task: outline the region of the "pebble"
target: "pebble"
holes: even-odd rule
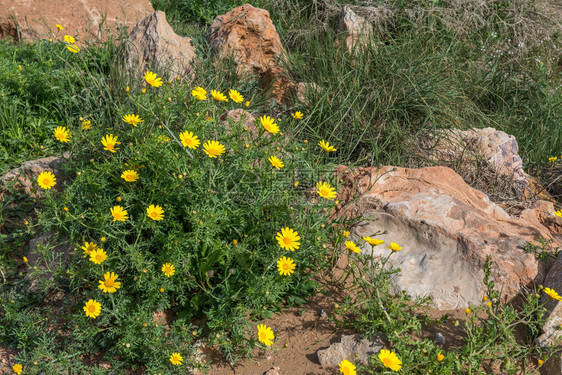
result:
[[[439,332],[438,331],[435,335],[434,339],[433,341],[437,344],[441,346],[444,346],[446,342],[446,340],[443,334]]]

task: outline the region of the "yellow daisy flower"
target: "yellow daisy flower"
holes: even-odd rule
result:
[[[200,144],[200,140],[193,132],[185,131],[179,134],[179,135],[182,145],[191,149],[196,149]]]
[[[299,111],[297,111],[291,115],[295,119],[302,119],[303,117],[303,113]]]
[[[119,277],[113,272],[106,272],[104,275],[104,280],[99,280],[99,286],[98,286],[103,292],[104,293],[114,293],[115,291],[121,287],[121,283],[115,280]]]
[[[207,98],[207,92],[201,87],[197,87],[191,92],[192,96],[199,100],[206,100]]]
[[[174,352],[170,357],[170,362],[174,365],[181,365],[183,360],[182,355],[181,357],[180,353]]]
[[[66,143],[70,141],[71,136],[72,136],[69,130],[65,127],[63,127],[59,126],[55,128],[54,133],[55,138],[61,142],[62,142]]]
[[[66,45],[66,47],[69,51],[73,53],[77,53],[80,52],[80,47],[79,49],[76,45],[72,44],[74,45]]]
[[[37,180],[38,183],[41,188],[46,189],[50,189],[56,185],[56,178],[54,174],[48,171],[45,171],[38,175]]]
[[[204,152],[211,158],[216,158],[221,155],[225,152],[225,147],[217,141],[206,141],[203,146]]]
[[[122,173],[121,178],[128,182],[134,182],[138,180],[139,179],[139,175],[137,171],[133,170],[126,170]]]
[[[346,248],[356,253],[360,253],[361,251],[361,249],[352,241],[345,241],[345,244]]]
[[[544,288],[544,292],[552,299],[556,299],[557,300],[562,301],[562,297],[553,289],[549,288]]]
[[[174,275],[175,271],[175,267],[173,264],[169,263],[164,263],[161,270],[165,275],[168,278]]]
[[[114,147],[122,143],[117,141],[118,137],[119,136],[114,136],[110,134],[102,138],[101,142],[104,147],[104,150],[107,150],[113,153],[115,153],[119,148]]]
[[[382,362],[384,366],[394,371],[399,371],[402,366],[402,363],[397,356],[396,353],[392,352],[388,350],[382,349],[378,355],[378,359]]]
[[[14,364],[13,368],[12,368],[15,373],[19,375],[20,375],[23,369],[23,366],[20,364]]]
[[[281,248],[286,250],[293,251],[300,248],[300,242],[301,238],[298,233],[289,227],[284,227],[286,228],[282,228],[280,233],[278,232],[276,236],[276,239]]]
[[[337,151],[337,149],[330,145],[329,142],[324,142],[326,141],[322,140],[317,144],[326,152],[333,152]]]
[[[273,343],[274,338],[274,334],[270,327],[268,327],[263,324],[261,324],[257,326],[258,330],[258,340],[267,346],[271,346]]]
[[[104,262],[107,258],[107,254],[103,249],[99,248],[96,249],[90,252],[90,256],[89,260],[95,264],[100,264]]]
[[[394,252],[400,251],[403,248],[396,243],[395,242],[391,242],[390,246],[387,247],[387,249],[391,249]]]
[[[157,74],[150,71],[147,71],[144,76],[144,78],[148,84],[154,87],[160,87],[163,83],[161,79],[157,77]]]
[[[157,205],[150,205],[147,209],[147,216],[151,218],[153,220],[158,221],[163,220],[164,216],[164,214],[163,216],[164,211],[161,206]]]
[[[122,206],[115,206],[110,209],[110,210],[113,217],[113,221],[120,221],[125,222],[128,218],[129,220],[128,213]]]
[[[265,115],[260,118],[260,121],[265,130],[272,134],[276,134],[279,132],[279,128],[277,124],[274,121],[274,119],[268,116]]]
[[[446,357],[440,352],[437,355],[437,361],[440,362]]]
[[[59,24],[56,24],[56,27],[60,30],[64,30],[65,28]]]
[[[101,311],[101,304],[95,300],[94,299],[90,299],[85,305],[83,308],[84,312],[85,312],[86,316],[91,318],[96,319],[96,317],[100,315]]]
[[[345,375],[356,375],[356,366],[352,363],[346,359],[339,363],[339,371]]]
[[[284,167],[284,163],[280,159],[275,156],[272,156],[268,159],[273,166],[274,167],[279,170],[280,169]]]
[[[336,198],[337,194],[334,188],[331,187],[328,183],[324,182],[318,182],[316,186],[318,190],[317,191],[318,194],[322,197],[327,199],[332,200]]]
[[[93,250],[94,251],[98,249],[97,243],[96,245],[94,242],[85,242],[83,246],[80,248],[83,250],[84,254],[84,256],[89,256]]]
[[[234,102],[238,103],[242,103],[244,100],[243,96],[236,90],[232,89],[229,92],[229,96]]]
[[[291,275],[296,267],[296,265],[292,259],[284,256],[278,260],[277,265],[280,275],[284,276]]]
[[[215,90],[211,90],[211,94],[213,98],[217,101],[221,101],[228,102],[228,98],[223,94],[219,91]]]
[[[82,121],[82,128],[85,130],[87,130],[91,128],[91,121],[87,119],[86,119]]]
[[[554,214],[555,215],[562,218],[562,210],[557,210],[559,211],[555,211]]]
[[[126,114],[128,115],[124,115],[122,119],[123,121],[136,127],[137,125],[138,124],[144,121],[144,120],[137,115],[133,114]]]
[[[63,38],[66,43],[73,44],[76,42],[75,38],[69,35],[65,35]]]
[[[368,242],[369,244],[373,246],[377,246],[385,242],[383,241],[385,240],[379,240],[374,238],[366,237],[362,237],[364,241]]]
[[[559,158],[556,156],[552,157],[549,157],[549,161],[552,162],[554,162]]]

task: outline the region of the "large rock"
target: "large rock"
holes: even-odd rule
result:
[[[268,11],[246,4],[232,10],[224,15],[217,16],[210,26],[208,36],[211,49],[214,55],[223,58],[233,57],[237,65],[237,70],[240,75],[245,73],[261,75],[270,68],[277,67],[284,50],[279,37],[269,15]]]
[[[430,137],[429,148],[429,157],[438,164],[455,165],[459,168],[467,170],[466,174],[474,175],[482,185],[502,185],[502,193],[519,198],[534,195],[535,189],[538,193],[540,188],[535,180],[524,171],[522,159],[518,153],[519,148],[515,137],[504,132],[489,127],[481,129],[471,129],[463,131],[456,129],[445,129]],[[539,195],[540,199],[549,199],[548,194]],[[509,188],[511,192],[504,191]]]
[[[492,276],[505,301],[520,292],[520,287],[544,278],[542,267],[531,254],[525,253],[524,248],[530,241],[536,241],[538,237],[553,238],[533,209],[524,209],[518,217],[512,217],[494,203],[483,193],[470,187],[462,178],[448,167],[434,167],[418,169],[388,167],[380,168],[361,168],[347,171],[342,167],[338,172],[344,184],[339,190],[339,200],[349,203],[343,208],[351,216],[362,215],[365,219],[353,228],[352,234],[364,253],[370,252],[370,246],[361,241],[361,237],[387,232],[379,237],[385,240],[385,244],[374,248],[374,256],[389,254],[386,245],[395,241],[404,248],[390,257],[390,264],[401,269],[401,274],[393,279],[395,287],[415,296],[431,296],[436,307],[440,309],[466,308],[470,304],[479,303],[486,290],[483,284],[483,267],[487,254],[492,258]],[[554,211],[551,203],[543,202],[548,206]],[[555,240],[553,246],[562,244]]]
[[[146,17],[134,27],[129,36],[129,42],[127,48],[126,62],[127,68],[137,74],[141,74],[146,68],[153,67],[168,71],[170,79],[177,77],[175,76],[185,77],[193,73],[193,62],[196,56],[196,52],[190,38],[180,36],[176,34],[166,20],[165,12],[157,11]]]
[[[0,0],[0,38],[9,37],[19,40],[28,41],[56,36],[61,37],[66,34],[78,37],[78,43],[91,39],[98,40],[107,38],[110,32],[115,32],[122,27],[132,27],[141,19],[154,11],[149,0],[130,0],[124,1],[106,0]],[[56,24],[62,25],[65,29],[61,31],[57,29]],[[13,20],[17,21],[17,27]]]

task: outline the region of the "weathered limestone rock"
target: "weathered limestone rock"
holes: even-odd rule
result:
[[[523,170],[523,162],[518,153],[518,145],[514,136],[492,128],[472,129],[463,131],[456,129],[447,129],[440,131],[432,141],[429,157],[438,164],[462,163],[463,168],[483,168],[481,175],[491,178],[503,180],[510,183],[516,196],[521,197],[533,195],[533,189],[538,190],[536,181]],[[541,195],[540,199],[548,199],[548,195]]]
[[[61,38],[66,34],[77,37],[78,43],[88,40],[105,40],[111,32],[116,33],[121,27],[132,27],[141,19],[154,11],[149,0],[129,0],[125,1],[109,0],[7,0],[0,0],[0,38],[9,37],[19,40],[28,41],[49,38],[53,36]],[[66,28],[60,31],[56,28],[56,23]],[[17,22],[17,28],[13,19]]]
[[[248,132],[250,136],[250,139],[256,139],[259,133],[255,123],[256,119],[252,114],[243,109],[235,109],[223,113],[220,117],[221,122],[220,124],[220,128],[225,129],[227,134],[230,134],[231,124],[234,123],[242,122],[243,126],[248,128]]]
[[[18,181],[15,187],[18,189],[23,189],[25,193],[29,195],[31,194],[33,185],[37,186],[37,176],[44,171],[52,172],[57,179],[57,183],[54,188],[58,191],[63,190],[63,175],[60,169],[60,166],[69,155],[67,152],[63,157],[57,157],[53,156],[25,162],[19,167],[11,170],[4,175],[0,177],[0,182],[7,183],[17,178]]]
[[[233,57],[237,65],[238,74],[263,74],[267,69],[278,66],[279,60],[284,52],[280,39],[270,18],[268,11],[246,4],[232,10],[224,15],[217,16],[211,24],[209,29],[208,38],[213,54],[221,58]]]
[[[442,309],[464,308],[473,303],[479,303],[485,291],[483,283],[483,266],[487,255],[491,255],[492,265],[491,271],[497,287],[502,289],[502,299],[507,300],[518,294],[521,285],[526,285],[534,281],[542,281],[544,274],[542,267],[531,254],[526,253],[523,249],[530,241],[536,241],[538,237],[553,238],[532,207],[522,211],[518,217],[512,217],[498,206],[490,201],[485,194],[468,186],[460,176],[448,167],[436,167],[417,169],[386,167],[380,168],[360,168],[349,171],[341,167],[339,171],[344,186],[338,189],[340,202],[351,202],[344,208],[347,215],[368,217],[352,229],[352,237],[365,253],[370,252],[370,247],[361,240],[361,236],[370,236],[387,231],[385,235],[376,235],[385,241],[385,245],[374,248],[375,257],[387,254],[386,244],[396,242],[404,248],[390,258],[390,264],[401,269],[401,275],[392,279],[397,289],[402,289],[415,296],[431,296],[436,307]],[[560,240],[554,240],[553,246],[561,246]],[[352,203],[353,196],[360,197]]]
[[[196,56],[196,52],[190,38],[178,36],[173,30],[166,20],[165,13],[161,11],[157,11],[145,18],[134,27],[129,37],[129,44],[127,48],[126,63],[128,69],[139,75],[152,65],[168,72],[170,79],[176,78],[177,76],[186,77],[193,73],[193,62]]]
[[[370,38],[372,38],[374,31],[373,26],[365,19],[357,14],[348,6],[343,6],[340,21],[340,29],[347,34],[346,40],[346,44],[350,52],[354,52],[359,48],[369,42]]]
[[[364,364],[368,364],[368,358],[372,355],[378,353],[383,348],[383,344],[377,341],[370,341],[360,335],[342,335],[341,342],[335,343],[325,349],[318,350],[317,353],[319,363],[324,366],[338,366],[339,363],[345,359],[352,359],[357,357],[358,361]]]

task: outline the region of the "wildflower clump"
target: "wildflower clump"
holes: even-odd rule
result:
[[[42,204],[36,225],[53,234],[53,240],[41,247],[43,259],[17,265],[38,275],[45,270],[34,269],[35,264],[54,263],[49,281],[36,277],[44,291],[68,290],[72,297],[65,306],[64,330],[71,328],[76,334],[64,338],[68,348],[86,353],[102,353],[116,363],[142,365],[149,373],[168,373],[174,367],[191,366],[196,340],[210,340],[221,350],[236,357],[253,345],[272,346],[276,337],[270,327],[259,323],[257,339],[250,329],[286,302],[302,301],[313,294],[317,270],[328,267],[329,250],[336,247],[339,236],[330,229],[325,203],[311,206],[307,203],[306,190],[314,189],[315,183],[304,176],[316,173],[317,161],[325,159],[321,148],[311,149],[312,155],[299,151],[302,142],[281,136],[276,113],[263,114],[256,132],[248,123],[230,121],[227,127],[220,117],[224,110],[245,107],[245,97],[235,88],[224,93],[182,83],[165,84],[155,73],[149,72],[118,83],[117,89],[100,110],[85,108],[76,128],[48,130],[49,141],[60,149],[60,142],[68,143],[71,156],[62,172],[65,188],[41,195]],[[51,189],[58,183],[53,172],[45,171],[37,176],[37,189]],[[62,259],[56,247],[69,242],[73,249]],[[296,173],[304,173],[300,185],[290,178]],[[42,319],[38,330],[54,332]],[[60,322],[53,311],[45,322]],[[73,59],[83,64],[89,52]],[[333,191],[322,192],[328,200],[336,196]],[[14,305],[14,309],[27,309],[23,302]],[[62,355],[76,354],[61,347]],[[331,172],[322,172],[320,178],[328,178]],[[155,319],[162,312],[167,319]]]

